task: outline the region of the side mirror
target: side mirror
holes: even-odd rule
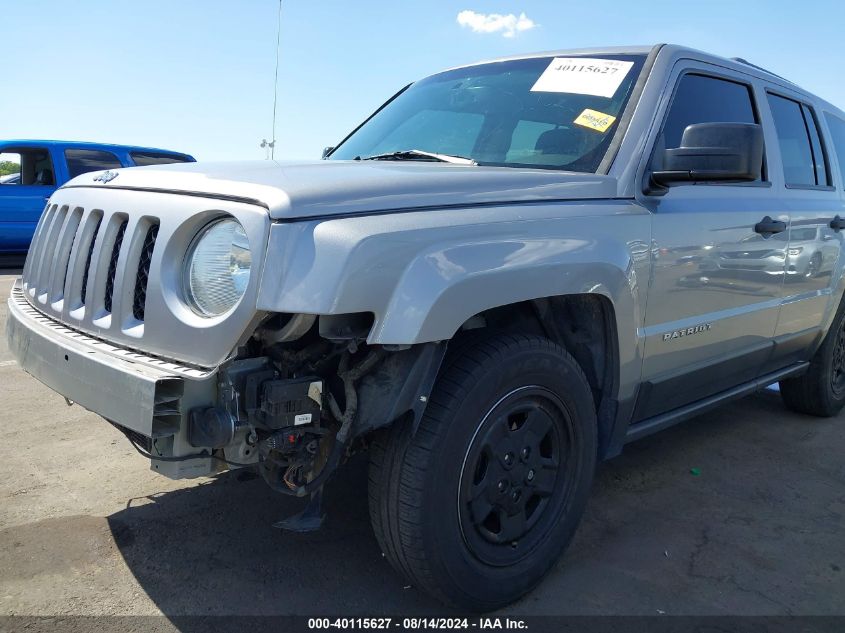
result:
[[[321,158],[325,160],[328,156],[335,148],[334,146],[328,146],[323,149]]]
[[[662,169],[651,174],[652,183],[662,186],[682,182],[718,182],[733,181],[737,182],[754,181],[761,177],[763,156],[763,135],[761,126],[757,124],[733,123],[702,123],[688,126],[684,131],[680,148],[665,149]]]

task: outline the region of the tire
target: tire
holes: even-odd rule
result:
[[[829,330],[822,344],[811,359],[808,371],[803,376],[780,381],[780,391],[784,402],[790,410],[820,417],[830,417],[836,415],[845,405],[845,303],[839,309]]]
[[[597,439],[595,407],[588,381],[576,361],[558,345],[538,336],[501,335],[462,346],[459,354],[451,354],[436,383],[427,409],[415,434],[410,423],[399,423],[386,430],[372,445],[369,484],[371,521],[378,541],[388,561],[415,586],[451,606],[482,612],[502,607],[530,591],[559,559],[575,532],[587,502],[596,465]]]

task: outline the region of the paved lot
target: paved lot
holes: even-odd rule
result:
[[[294,511],[300,504],[271,492],[262,480],[233,472],[214,479],[174,482],[153,474],[120,434],[103,421],[43,387],[15,366],[2,340],[0,350],[0,614],[363,614],[444,613],[436,603],[403,582],[384,561],[369,528],[365,498],[366,468],[361,459],[349,465],[328,490],[328,523],[322,532],[293,536],[273,529],[270,523]],[[785,412],[776,393],[767,391],[628,447],[622,456],[601,466],[587,516],[566,556],[534,593],[507,610],[507,614],[845,614],[845,419],[818,420]],[[13,275],[0,270],[0,332],[6,315],[5,303]]]

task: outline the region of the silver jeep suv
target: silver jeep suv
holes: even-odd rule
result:
[[[845,224],[845,113],[758,66],[664,44],[656,47],[567,51],[515,57],[448,70],[406,86],[316,163],[177,164],[82,175],[57,191],[45,209],[23,273],[9,300],[7,338],[22,367],[40,381],[118,427],[158,472],[174,478],[207,475],[229,468],[252,467],[278,492],[311,498],[305,511],[280,523],[286,529],[307,530],[320,526],[322,487],[351,454],[368,449],[371,462],[369,498],[373,528],[388,560],[416,586],[465,609],[492,610],[528,592],[558,560],[584,512],[597,461],[619,454],[624,444],[778,381],[787,407],[813,415],[834,416],[845,402],[842,230]]]

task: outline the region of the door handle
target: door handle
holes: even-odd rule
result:
[[[831,221],[829,225],[835,232],[839,232],[840,230],[845,229],[845,219],[840,218],[837,214]]]
[[[785,231],[787,226],[785,222],[777,220],[773,220],[770,216],[766,216],[754,226],[754,231],[766,237]]]

